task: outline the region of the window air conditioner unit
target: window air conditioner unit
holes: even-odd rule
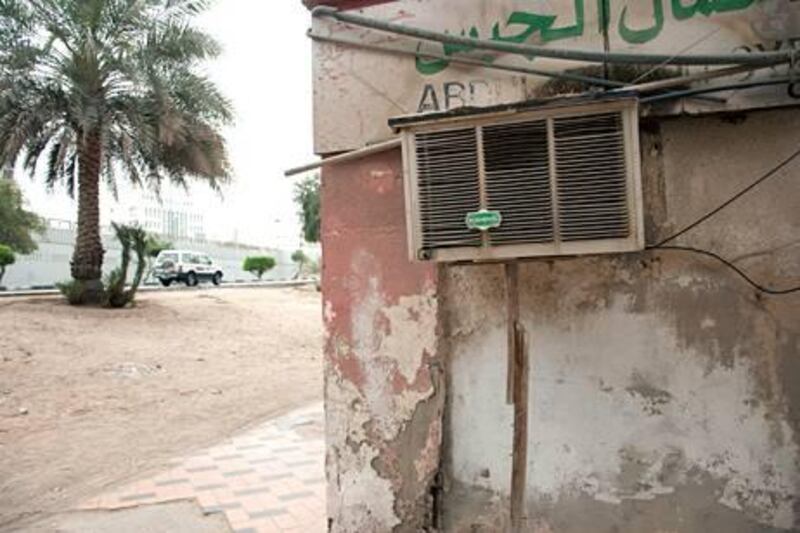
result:
[[[638,129],[638,107],[636,99],[621,99],[575,103],[566,102],[522,110],[507,108],[492,112],[461,112],[394,119],[391,124],[402,132],[409,245],[411,260],[458,261],[480,261],[530,257],[629,252],[644,248]]]

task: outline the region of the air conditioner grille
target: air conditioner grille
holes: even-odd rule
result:
[[[630,235],[625,140],[622,120],[619,112],[585,117],[558,118],[554,120],[554,136],[558,206],[558,223],[561,241],[626,238]]]
[[[573,103],[564,101],[518,110],[504,108],[488,112],[478,111],[435,119],[404,120],[404,147],[410,257],[433,261],[492,260],[526,257],[627,252],[644,249],[644,235],[639,161],[638,106],[632,97]]]
[[[545,120],[534,121],[483,127],[482,131],[484,156],[486,201],[487,209],[501,212],[503,217],[501,226],[489,231],[490,244],[503,244],[553,242],[554,236],[552,199],[548,153],[547,124]]]
[[[417,134],[416,139],[417,179],[419,194],[419,209],[422,232],[422,248],[427,249],[481,245],[481,235],[465,226],[465,215],[468,210],[480,210],[479,170],[476,128],[461,129]]]

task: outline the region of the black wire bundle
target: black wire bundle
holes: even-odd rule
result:
[[[765,286],[755,281],[744,271],[729,261],[714,252],[690,246],[680,245],[666,245],[708,220],[733,203],[775,175],[800,155],[800,148],[788,157],[772,168],[749,185],[708,213],[699,218],[679,231],[653,245],[646,246],[648,250],[680,251],[698,254],[715,259],[733,271],[758,291],[771,295],[784,295],[800,291],[800,286],[783,289],[777,289]]]

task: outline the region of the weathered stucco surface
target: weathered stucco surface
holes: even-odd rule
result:
[[[688,253],[662,251],[622,256],[530,261],[520,267],[521,318],[530,335],[531,389],[529,428],[528,503],[530,531],[548,532],[618,531],[789,531],[800,527],[800,296],[765,297],[715,261]],[[505,404],[506,343],[503,269],[495,265],[449,267],[440,290],[440,306],[448,335],[447,488],[443,504],[447,531],[503,530],[509,490],[512,408]],[[649,240],[664,236],[701,216],[795,150],[800,138],[800,112],[780,111],[733,118],[680,119],[643,126],[643,154]],[[786,286],[800,284],[798,253],[800,202],[795,186],[798,165],[681,239],[680,243],[710,249],[734,260],[765,285]]]
[[[326,167],[322,184],[324,269],[323,274],[324,315],[326,328],[326,391],[328,509],[331,531],[354,532],[416,531],[433,523],[431,487],[439,466],[442,432],[443,397],[441,367],[438,358],[436,272],[430,265],[410,264],[406,258],[405,223],[399,150],[363,160],[356,164]]]

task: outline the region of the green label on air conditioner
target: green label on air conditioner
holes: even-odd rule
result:
[[[466,215],[466,224],[468,228],[476,230],[484,231],[501,226],[502,218],[500,211],[492,211],[483,209],[476,212],[471,212]]]

